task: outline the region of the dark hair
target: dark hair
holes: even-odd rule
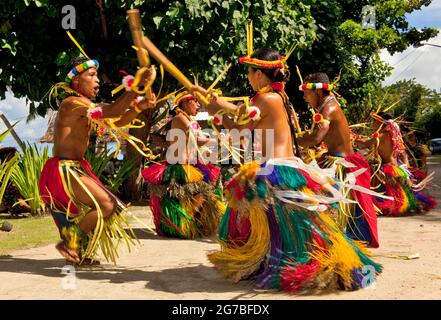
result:
[[[290,73],[288,69],[283,69],[278,68],[268,69],[260,68],[252,66],[253,69],[258,69],[268,77],[271,81],[276,82],[285,82],[289,81]],[[250,58],[255,58],[260,60],[271,61],[280,60],[280,55],[278,51],[273,49],[265,48],[254,51]]]
[[[7,147],[3,148],[0,148],[0,162],[2,162],[11,158],[18,152],[16,148],[12,147]]]
[[[385,112],[381,111],[383,112],[379,112],[376,114],[385,120],[389,120],[393,119],[393,117],[391,113]]]
[[[329,85],[330,81],[328,76],[326,73],[318,72],[316,73],[309,74],[305,77],[304,82],[307,83],[314,83],[312,82],[319,83],[328,83]]]
[[[81,64],[84,62],[88,61],[89,59],[85,57],[73,57],[65,67],[65,69],[66,73],[70,72],[72,69]]]

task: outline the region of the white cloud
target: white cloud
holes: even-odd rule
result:
[[[421,10],[414,11],[410,14],[406,15],[407,19],[411,26],[418,28],[426,27],[430,27],[441,28],[441,0],[433,0],[431,4],[427,7],[423,6]]]
[[[417,82],[421,83],[429,88],[439,91],[441,90],[441,47],[427,46],[422,46],[418,48],[411,47],[401,53],[397,53],[392,56],[384,49],[381,53],[381,58],[394,67],[392,74],[382,85],[389,85],[399,80],[415,78]],[[433,44],[441,45],[441,29],[440,34],[426,42]]]
[[[46,130],[47,126],[48,117],[44,118],[38,117],[30,122],[26,123],[26,119],[28,115],[29,109],[24,99],[18,99],[13,96],[12,92],[8,90],[6,93],[5,99],[0,101],[0,111],[2,111],[6,117],[12,124],[19,121],[14,128],[17,134],[21,140],[26,143],[38,143],[40,137],[43,136]],[[0,145],[4,147],[8,146],[19,147],[12,135],[8,135]],[[0,133],[7,129],[6,128],[5,124],[0,119]]]

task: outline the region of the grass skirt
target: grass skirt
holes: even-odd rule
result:
[[[199,237],[215,235],[220,218],[225,209],[222,199],[222,189],[217,186],[219,174],[219,168],[210,164],[187,165],[160,163],[156,163],[141,172],[144,178],[149,184],[150,204],[153,214],[156,230],[160,235],[188,239],[194,239]]]
[[[236,281],[252,277],[255,282],[255,286],[260,289],[276,289],[294,293],[309,289],[339,288],[346,290],[354,290],[365,286],[373,282],[377,273],[381,272],[382,267],[370,259],[363,244],[351,241],[340,229],[331,216],[332,204],[323,205],[324,197],[328,195],[329,179],[318,178],[314,173],[308,172],[308,166],[302,163],[302,169],[286,165],[275,165],[270,174],[260,174],[263,167],[254,162],[242,166],[239,171],[226,185],[225,193],[228,203],[228,207],[220,223],[219,234],[221,249],[209,254],[209,260],[226,276]]]
[[[55,157],[48,160],[45,165],[40,176],[39,189],[43,200],[50,209],[55,222],[59,230],[61,238],[67,243],[69,247],[79,251],[81,259],[95,259],[100,249],[107,261],[115,263],[118,256],[118,249],[123,243],[129,251],[134,244],[135,236],[128,222],[121,213],[126,210],[126,205],[108,190],[104,186],[94,174],[87,160],[82,159],[76,160],[63,159]],[[75,198],[72,186],[74,180],[91,198],[97,211],[98,221],[94,231],[87,235],[81,233],[78,224],[81,220],[92,208]],[[85,176],[91,178],[113,198],[116,204],[116,211],[109,219],[104,219],[99,203],[81,181],[80,178]]]

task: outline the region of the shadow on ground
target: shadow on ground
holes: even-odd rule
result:
[[[206,243],[216,243],[217,241],[215,236],[203,238],[194,239],[190,240],[186,239],[174,238],[162,236],[155,234],[152,233],[146,229],[142,228],[134,228],[132,229],[137,239],[144,240],[157,240],[178,241],[194,241]]]
[[[189,266],[150,271],[138,269],[133,269],[125,267],[116,267],[112,265],[106,265],[84,268],[77,268],[76,275],[79,279],[83,279],[91,281],[107,281],[111,283],[117,284],[142,281],[146,283],[145,288],[151,290],[178,294],[183,293],[195,292],[218,293],[242,291],[238,297],[244,295],[252,294],[254,290],[252,288],[252,283],[246,281],[238,284],[234,284],[229,280],[222,277],[214,268],[200,264],[195,264]],[[45,260],[24,258],[9,256],[0,256],[0,272],[5,272],[25,274],[32,274],[55,278],[60,278],[65,276],[60,272],[64,265],[64,260],[60,259],[51,259]]]

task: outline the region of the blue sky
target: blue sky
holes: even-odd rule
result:
[[[382,59],[394,67],[392,74],[383,84],[388,85],[393,83],[399,80],[415,78],[416,81],[430,88],[441,92],[441,48],[430,46],[422,46],[418,48],[411,47],[401,53],[391,56],[385,49],[381,54]],[[437,37],[431,39],[427,42],[433,44],[441,45],[441,0],[433,0],[431,4],[421,10],[415,11],[407,16],[410,25],[418,28],[429,27],[438,28],[440,32]]]
[[[421,10],[412,12],[411,14],[406,17],[411,26],[418,28],[429,27],[433,27],[441,29],[441,0],[433,0],[431,4],[427,7],[423,7]]]
[[[382,59],[394,66],[394,70],[392,74],[383,84],[387,85],[402,79],[416,78],[417,81],[437,91],[441,91],[441,48],[427,46],[423,46],[419,48],[409,48],[404,52],[391,56],[385,50],[381,54]],[[31,143],[38,142],[39,138],[44,134],[47,126],[47,119],[40,117],[28,123],[25,121],[29,109],[24,99],[18,99],[14,98],[11,92],[6,92],[6,99],[0,101],[0,109],[7,117],[11,122],[20,121],[16,127],[16,130],[21,139]],[[410,25],[417,28],[430,27],[434,27],[441,30],[441,0],[433,0],[430,6],[414,12],[407,16]],[[3,141],[2,146],[18,146],[10,135]],[[430,43],[441,45],[441,31],[438,36],[428,41]],[[5,125],[0,120],[0,131],[6,130]]]

